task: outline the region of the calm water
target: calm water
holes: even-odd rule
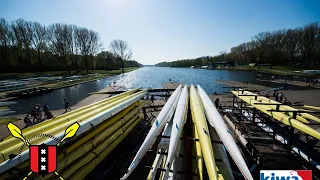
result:
[[[123,90],[131,89],[140,87],[145,88],[162,88],[161,84],[169,81],[169,79],[174,82],[181,82],[185,84],[200,84],[208,94],[213,92],[222,93],[229,91],[224,86],[213,82],[221,78],[225,80],[247,81],[253,83],[262,83],[255,80],[261,77],[257,76],[257,72],[228,71],[224,70],[207,70],[201,69],[179,68],[149,67],[144,67],[135,71],[112,77],[70,87],[56,90],[49,93],[38,96],[14,100],[18,102],[18,103],[11,106],[12,110],[16,111],[17,114],[29,112],[35,103],[41,104],[48,103],[50,109],[53,110],[64,108],[63,99],[67,99],[71,105],[75,104],[90,95],[87,93],[98,91],[104,88],[113,82],[123,87]],[[271,87],[280,86],[277,84],[273,84],[263,83]],[[264,77],[269,75],[260,73]],[[278,75],[277,78],[281,78]],[[289,85],[287,88],[291,88]]]

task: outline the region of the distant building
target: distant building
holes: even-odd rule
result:
[[[255,67],[256,65],[256,63],[249,63],[250,68],[251,67]]]
[[[208,69],[210,67],[208,66],[201,66],[201,69]]]
[[[212,63],[212,68],[222,67],[226,68],[230,67],[235,66],[235,62],[233,61],[221,61],[223,62],[218,62]]]

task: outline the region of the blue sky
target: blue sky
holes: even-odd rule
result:
[[[37,21],[46,25],[59,22],[73,24],[95,30],[100,34],[105,50],[109,50],[109,44],[112,39],[123,39],[127,41],[131,47],[133,52],[133,58],[143,64],[154,64],[163,61],[171,61],[180,59],[193,58],[210,55],[216,55],[223,51],[229,51],[231,47],[250,40],[257,33],[263,31],[270,31],[285,28],[294,28],[311,22],[320,21],[320,0],[86,0],[0,0],[0,16],[10,21],[18,18],[22,18],[32,21]]]

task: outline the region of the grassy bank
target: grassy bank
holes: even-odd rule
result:
[[[274,74],[282,75],[297,76],[314,77],[318,77],[319,75],[308,74],[297,72],[292,72],[295,71],[300,71],[304,69],[294,68],[290,68],[287,66],[273,66],[272,69],[269,69],[269,65],[268,67],[264,67],[258,68],[260,67],[242,66],[238,66],[236,67],[224,68],[220,68],[220,70],[227,70],[244,71],[254,71],[267,73]]]
[[[51,71],[39,72],[35,72],[29,73],[31,72],[25,73],[6,73],[0,74],[0,80],[9,79],[15,79],[28,78],[44,76],[61,76],[80,75],[86,75],[88,71],[84,70],[80,70],[78,71],[71,71],[69,75],[68,72],[64,71]],[[104,74],[112,75],[121,74],[122,70],[120,69],[118,70],[109,70],[111,71],[103,70],[94,70],[89,71],[89,74],[93,74],[97,73]],[[138,67],[131,67],[127,68],[124,68],[125,72],[129,72],[138,69]]]

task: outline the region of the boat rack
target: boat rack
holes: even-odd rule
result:
[[[87,176],[87,180],[93,179],[91,178],[94,177],[94,179],[120,179],[120,178],[125,172],[130,164],[130,158],[141,144],[142,143],[141,141],[145,138],[145,134],[149,129],[150,124],[145,121],[141,121],[115,149],[107,156],[105,160],[100,163],[95,169],[95,170],[91,172],[89,176]]]
[[[302,132],[291,126],[283,124],[282,122],[274,120],[273,118],[258,110],[235,96],[232,96],[232,106],[223,106],[220,108],[220,112],[228,123],[229,128],[233,130],[233,134],[241,144],[243,149],[243,153],[249,156],[258,164],[260,169],[309,169],[313,170],[313,174],[319,179],[320,175],[319,167],[320,159],[320,146],[318,146],[318,140],[308,140],[309,135]],[[318,114],[320,111],[298,110],[294,111],[280,110],[280,106],[285,105],[286,104],[277,104],[255,103],[262,105],[271,105],[277,107],[273,110],[268,110],[272,112],[285,112],[292,113],[294,118],[301,113],[309,113]],[[306,154],[308,160],[305,159],[293,150],[297,150]],[[320,123],[309,123],[309,125],[319,126]],[[241,96],[258,96],[252,95],[238,95]],[[303,105],[295,105],[299,107]]]
[[[141,111],[144,118],[110,154],[87,176],[85,180],[91,180],[92,178],[97,179],[120,179],[123,174],[124,175],[132,160],[132,159],[139,149],[142,143],[151,127],[153,120],[157,117],[153,113],[161,112],[163,105],[159,104],[153,104],[150,100],[150,95],[144,99],[148,101],[147,102]],[[166,101],[168,99],[163,95],[164,90],[170,94],[170,89],[155,89],[151,90],[153,95],[161,98],[158,99]],[[141,174],[148,174],[149,170],[143,167],[132,174],[133,179],[136,179],[133,177],[141,177]],[[147,164],[148,163],[152,163],[155,153],[151,152],[145,156],[143,161]],[[111,94],[118,94],[118,90],[114,92],[111,92]],[[140,164],[143,166],[143,163]]]

